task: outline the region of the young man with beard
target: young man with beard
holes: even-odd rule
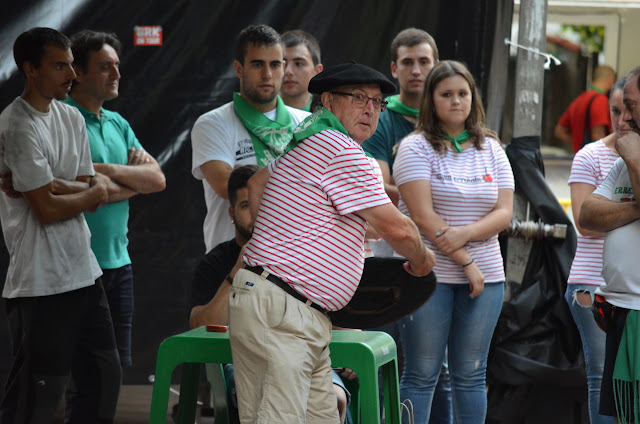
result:
[[[83,212],[94,211],[108,202],[107,177],[94,172],[87,135],[82,115],[74,108],[59,102],[67,97],[75,76],[70,40],[58,31],[48,28],[34,28],[18,36],[14,46],[14,57],[19,70],[26,79],[24,90],[0,115],[0,166],[2,194],[0,198],[0,219],[6,245],[11,259],[3,292],[14,357],[0,409],[0,423],[51,423],[71,374],[82,397],[67,400],[67,423],[113,423],[120,385],[121,369],[107,299],[100,280],[101,270],[91,249],[90,236]]]
[[[240,93],[234,93],[232,101],[199,117],[192,130],[192,172],[195,178],[202,180],[207,208],[204,224],[204,238],[207,252],[220,243],[228,240],[234,236],[234,228],[226,211],[228,194],[227,185],[230,173],[238,165],[258,164],[264,166],[283,153],[291,138],[293,129],[309,113],[285,106],[278,94],[282,84],[284,68],[283,48],[279,34],[271,27],[262,24],[247,27],[239,35],[236,44],[236,58],[234,65],[236,75],[240,81]]]

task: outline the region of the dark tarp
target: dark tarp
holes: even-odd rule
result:
[[[576,247],[576,232],[565,212],[544,180],[544,167],[540,153],[540,137],[522,137],[512,141],[506,149],[514,174],[517,189],[530,203],[533,219],[539,218],[546,223],[567,225],[567,239],[546,239],[534,241],[521,285],[509,281],[512,296],[504,304],[493,339],[488,368],[489,404],[487,423],[533,424],[546,423],[569,423],[584,422],[586,410],[586,379],[580,338],[564,298],[566,284]]]
[[[191,176],[190,130],[199,115],[230,100],[232,91],[239,89],[232,65],[235,38],[241,29],[252,23],[267,23],[279,31],[301,28],[315,35],[320,42],[325,67],[352,59],[380,70],[389,76],[390,42],[397,32],[410,26],[426,29],[437,39],[441,59],[455,59],[467,62],[486,100],[491,96],[498,102],[504,102],[499,93],[505,93],[507,52],[504,40],[509,34],[513,5],[511,0],[390,1],[386,0],[356,1],[334,0],[314,1],[274,0],[216,1],[194,0],[116,1],[77,0],[29,0],[25,1],[3,1],[0,17],[0,109],[4,109],[22,90],[23,82],[13,63],[11,48],[19,33],[35,26],[50,26],[71,34],[84,28],[115,32],[122,42],[120,97],[106,104],[107,108],[121,113],[131,124],[142,144],[161,164],[167,178],[167,189],[161,193],[131,199],[130,251],[134,267],[136,309],[133,334],[133,366],[124,371],[125,384],[144,384],[154,371],[157,346],[165,337],[187,329],[189,287],[195,265],[204,252],[202,230],[205,208],[201,183]],[[133,47],[133,28],[137,25],[162,25],[164,44],[160,47]],[[0,384],[5,380],[11,360],[3,304],[0,308]],[[3,284],[8,259],[5,251],[0,257],[0,284]],[[499,128],[501,109],[488,117]]]

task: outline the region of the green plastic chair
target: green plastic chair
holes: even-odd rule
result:
[[[369,331],[341,331],[335,330],[330,347],[333,366],[350,368],[358,374],[359,386],[349,385],[352,396],[350,410],[355,423],[380,424],[380,415],[378,369],[382,369],[382,378],[386,424],[400,424],[400,408],[396,346],[391,336],[383,332]],[[176,367],[182,363],[182,373],[177,422],[183,424],[190,424],[195,421],[196,405],[200,374],[202,364],[213,364],[232,363],[228,332],[223,333],[207,332],[204,326],[165,339],[161,344],[158,351],[150,415],[150,423],[166,424],[171,376]],[[216,422],[227,423],[229,415],[224,379],[221,367],[210,367],[214,374],[209,375],[213,390]]]

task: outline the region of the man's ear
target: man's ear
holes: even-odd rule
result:
[[[228,211],[229,216],[233,221],[234,217],[234,210],[233,206],[229,206]]]
[[[26,76],[33,76],[36,70],[36,67],[31,62],[27,61],[26,61],[24,62],[23,63],[23,70]]]
[[[392,61],[390,66],[391,68],[391,73],[394,79],[398,79],[397,72],[397,67],[395,62],[393,61]]]
[[[243,66],[238,60],[234,61],[234,67],[235,73],[238,79],[242,79]]]
[[[73,68],[76,75],[76,77],[74,83],[81,83],[81,81],[84,75],[84,73],[80,68],[80,67],[75,64],[72,64]]]
[[[321,105],[330,111],[332,111],[331,102],[333,95],[329,92],[326,91],[321,94]]]
[[[321,64],[317,64],[319,65],[315,65],[315,73],[317,74],[323,71],[323,65]]]

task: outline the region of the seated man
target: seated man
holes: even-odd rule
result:
[[[253,222],[249,213],[247,181],[260,167],[256,165],[246,165],[235,169],[231,174],[228,183],[228,190],[230,203],[229,210],[229,215],[235,228],[235,238],[218,245],[205,255],[200,262],[196,270],[192,285],[191,300],[190,327],[195,328],[207,324],[228,325],[228,297],[231,287],[231,283],[236,272],[243,266],[241,258],[244,253],[243,247],[250,238],[253,230]],[[333,379],[341,422],[344,422],[350,397],[339,375],[334,371]],[[225,374],[228,378],[227,385],[231,394],[231,403],[237,414],[237,402],[235,398],[235,386],[233,380],[233,366],[228,364],[225,368]],[[347,378],[351,376],[356,377],[350,370],[344,370],[343,375]]]

